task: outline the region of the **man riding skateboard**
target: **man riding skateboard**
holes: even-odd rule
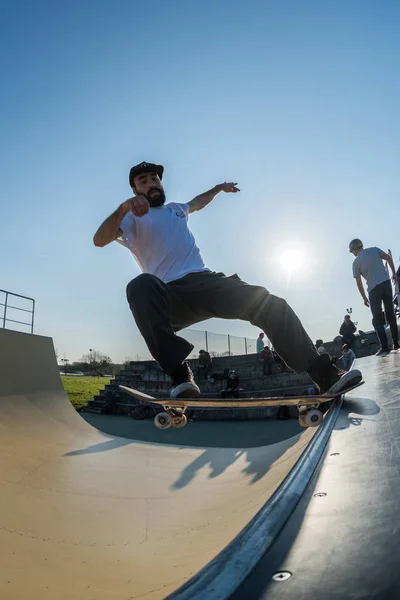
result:
[[[264,331],[278,354],[290,368],[298,373],[307,372],[321,391],[338,394],[362,380],[361,372],[353,369],[343,375],[331,364],[328,354],[319,355],[297,316],[283,298],[276,297],[263,287],[247,284],[235,274],[227,277],[224,273],[211,271],[205,264],[188,224],[189,215],[205,208],[220,192],[235,193],[240,191],[235,183],[222,183],[185,203],[167,202],[162,182],[164,166],[143,162],[130,169],[129,180],[134,196],[121,204],[101,225],[94,236],[94,245],[103,247],[115,240],[130,250],[140,267],[142,274],[133,279],[127,286],[127,299],[137,325],[153,357],[171,378],[171,398],[200,396],[200,392],[186,358],[194,346],[176,333],[184,328],[212,317],[245,320]]]

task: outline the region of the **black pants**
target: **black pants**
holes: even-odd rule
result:
[[[388,280],[374,287],[369,293],[370,306],[373,318],[372,321],[373,326],[377,334],[383,349],[387,349],[388,345],[385,329],[384,316],[382,312],[382,303],[383,303],[386,320],[390,328],[392,335],[393,343],[398,343],[398,332],[396,319],[394,309],[392,294],[392,289],[390,280]]]
[[[317,351],[298,318],[285,300],[271,294],[265,288],[247,284],[236,275],[227,277],[223,273],[203,272],[190,274],[180,279],[167,284],[151,274],[141,274],[127,285],[127,298],[137,325],[152,355],[166,373],[171,374],[193,349],[193,345],[175,333],[194,324],[214,317],[226,319],[238,319],[247,321],[264,331],[276,351],[291,369],[299,373],[308,369],[317,357]]]
[[[350,333],[342,336],[342,343],[345,344],[346,344],[351,348],[355,339],[355,337],[354,333]]]

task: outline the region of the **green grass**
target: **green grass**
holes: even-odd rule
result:
[[[110,378],[104,377],[82,376],[78,377],[74,376],[63,376],[62,374],[61,378],[65,391],[71,403],[77,411],[84,406],[101,390],[110,382]]]

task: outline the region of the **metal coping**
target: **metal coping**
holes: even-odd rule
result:
[[[343,396],[334,401],[328,414],[311,441],[295,465],[271,497],[243,530],[209,563],[181,587],[166,598],[168,600],[226,600],[246,578],[275,540],[297,505],[322,457],[343,402]]]

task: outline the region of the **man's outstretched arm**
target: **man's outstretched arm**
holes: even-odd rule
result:
[[[362,280],[360,275],[356,277],[356,281],[358,289],[360,293],[363,298],[365,306],[369,307],[369,301],[365,292]]]
[[[210,203],[214,199],[216,195],[222,191],[226,193],[235,193],[241,191],[236,187],[237,183],[229,182],[231,183],[223,182],[225,183],[218,184],[213,188],[199,195],[194,198],[188,203],[189,207],[189,214],[202,209]]]
[[[124,217],[127,213],[123,210],[122,205],[103,222],[96,232],[93,238],[94,245],[99,247],[103,247],[118,238],[122,233],[120,226],[122,221]]]

